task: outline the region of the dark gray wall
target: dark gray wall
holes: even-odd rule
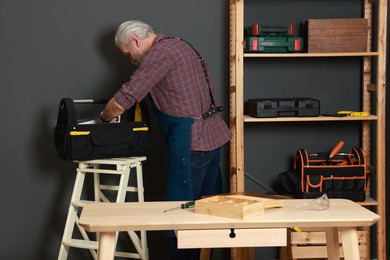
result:
[[[0,260],[19,259],[49,260],[57,257],[75,176],[75,164],[61,160],[57,157],[53,141],[53,128],[56,122],[59,102],[62,97],[83,98],[110,97],[129,76],[132,70],[130,64],[116,49],[113,40],[116,27],[122,22],[129,19],[141,19],[153,25],[156,31],[188,40],[207,58],[218,90],[217,102],[228,108],[229,58],[229,4],[227,0],[199,1],[167,0],[124,0],[108,1],[98,0],[36,1],[0,0],[0,81],[2,130],[0,139],[3,147],[0,158],[1,188],[1,218],[3,239],[0,245]],[[246,60],[245,98],[307,96],[321,99],[323,111],[331,112],[343,109],[359,109],[360,58],[336,59],[323,58],[321,63],[314,59],[294,59]],[[278,174],[290,167],[293,154],[298,147],[304,147],[312,151],[327,151],[341,139],[346,140],[346,148],[360,145],[356,123],[336,124],[320,123],[308,124],[252,124],[246,127],[246,171],[270,188],[279,191]],[[264,0],[264,5],[272,9],[248,9],[246,23],[298,23],[308,18],[337,17],[352,17],[361,15],[360,1],[322,1],[308,1],[282,1]],[[152,152],[144,166],[145,199],[149,201],[164,199],[165,177],[165,149],[158,130],[154,127]],[[151,259],[167,259],[167,243],[162,233],[152,231],[148,236]],[[257,249],[257,259],[277,258],[275,249]],[[84,250],[73,252],[69,259],[90,259]],[[223,157],[223,170],[228,183],[228,146]],[[247,178],[246,183],[247,190],[265,191]],[[216,259],[229,259],[227,250],[218,250]],[[256,1],[248,1],[249,7],[255,8]],[[227,108],[224,115],[228,119]]]
[[[75,177],[75,163],[63,161],[57,157],[53,140],[53,128],[56,124],[59,100],[64,97],[81,98],[92,98],[109,97],[128,79],[132,69],[128,60],[116,49],[113,38],[118,24],[130,19],[141,19],[153,25],[155,31],[183,38],[190,42],[207,58],[218,89],[217,102],[228,108],[228,2],[223,0],[205,1],[193,1],[171,0],[166,1],[146,0],[126,0],[106,1],[100,0],[38,1],[0,0],[0,29],[2,36],[0,42],[0,78],[3,118],[1,137],[2,150],[0,159],[1,179],[1,201],[3,206],[1,217],[3,239],[0,248],[0,259],[56,259],[58,252]],[[164,200],[165,186],[165,152],[158,130],[154,128],[154,133],[151,156],[144,166],[145,200]],[[157,232],[150,234],[150,254],[153,259],[164,259],[167,253],[166,242],[163,235]],[[72,253],[69,259],[91,259],[84,253]],[[225,158],[225,169],[228,163]],[[229,151],[226,146],[225,154]]]

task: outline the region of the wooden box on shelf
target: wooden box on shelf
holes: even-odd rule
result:
[[[305,46],[308,53],[357,52],[367,52],[368,19],[360,18],[350,18],[346,19],[309,19],[303,23],[305,38]]]

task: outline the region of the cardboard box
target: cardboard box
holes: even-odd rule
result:
[[[368,20],[361,18],[351,18],[347,19],[310,19],[304,22],[305,45],[307,53],[346,52],[367,52],[368,40]]]

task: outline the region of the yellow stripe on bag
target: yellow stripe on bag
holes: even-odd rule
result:
[[[90,131],[71,131],[70,134],[70,136],[74,136],[85,135],[89,135],[90,133]]]
[[[136,128],[133,128],[133,131],[148,131],[149,129],[149,127],[140,127]]]

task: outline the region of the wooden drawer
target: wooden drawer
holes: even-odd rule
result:
[[[178,241],[178,248],[217,248],[240,247],[256,247],[287,246],[287,228],[266,228],[264,229],[226,229],[204,230],[180,230],[176,232]]]

